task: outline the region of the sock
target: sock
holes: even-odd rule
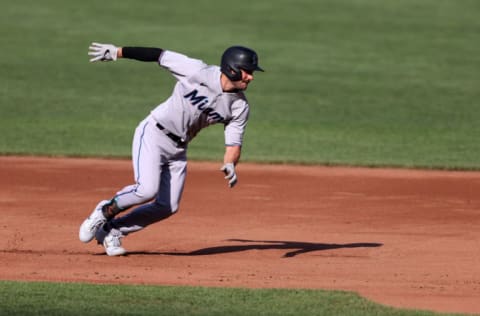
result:
[[[111,220],[112,219],[123,210],[118,207],[118,206],[115,199],[112,199],[109,203],[105,204],[102,208],[102,212],[104,216],[107,220]]]

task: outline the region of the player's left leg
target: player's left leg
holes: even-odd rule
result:
[[[162,167],[159,190],[156,199],[151,203],[140,206],[124,216],[111,220],[111,226],[117,228],[125,235],[142,229],[154,223],[167,218],[174,214],[178,209],[184,185],[186,172],[186,161],[174,161]]]

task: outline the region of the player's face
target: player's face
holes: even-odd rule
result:
[[[241,69],[242,77],[240,80],[236,81],[233,82],[234,85],[236,89],[242,90],[246,90],[248,86],[249,83],[254,79],[253,72],[248,71],[242,70]]]

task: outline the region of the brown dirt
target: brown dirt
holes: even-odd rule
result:
[[[180,212],[167,220],[126,238],[123,243],[130,252],[129,256],[112,258],[104,255],[103,248],[93,243],[83,245],[78,239],[78,226],[100,199],[108,198],[132,179],[130,161],[123,160],[30,158],[26,157],[0,157],[0,205],[2,217],[0,235],[0,280],[39,280],[71,282],[120,283],[267,288],[313,288],[349,290],[385,305],[449,312],[480,313],[480,173],[293,166],[239,165],[239,186],[229,190],[218,168],[219,164],[189,162],[189,173]]]

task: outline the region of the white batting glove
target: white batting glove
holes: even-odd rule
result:
[[[94,42],[93,42],[89,48],[88,56],[89,55],[94,57],[90,59],[90,62],[103,61],[116,61],[117,59],[117,55],[118,47],[115,46],[111,44],[102,44]]]
[[[228,183],[230,188],[232,188],[237,182],[237,176],[235,172],[235,167],[233,163],[226,163],[221,167],[220,171],[223,171],[225,174],[225,179],[229,180]]]

